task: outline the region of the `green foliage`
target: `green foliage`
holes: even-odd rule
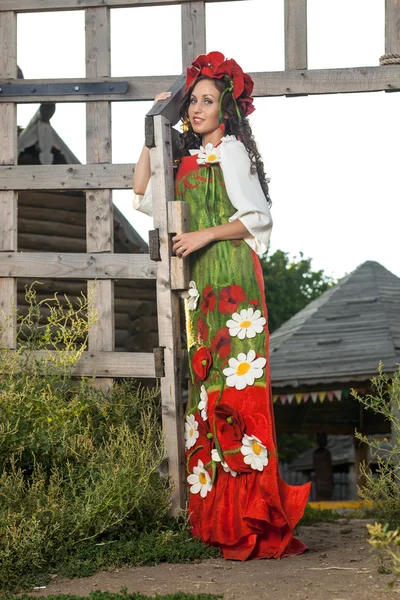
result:
[[[400,579],[400,533],[398,529],[394,530],[390,530],[388,524],[383,526],[379,523],[375,523],[374,525],[367,524],[367,528],[370,535],[369,542],[377,553],[379,561],[378,571],[381,573],[392,573],[394,576],[393,580],[389,583],[389,587],[393,587],[394,583]]]
[[[288,463],[292,462],[295,458],[310,448],[316,445],[316,438],[315,436],[299,434],[284,434],[277,434],[278,455],[281,462]]]
[[[270,257],[267,253],[261,260],[267,299],[269,329],[271,333],[308,304],[311,301],[319,296],[335,283],[332,277],[326,276],[322,270],[313,271],[311,267],[312,258],[304,258],[301,252],[299,260],[289,260],[289,254],[277,249]]]
[[[16,351],[0,349],[0,581],[8,585],[17,585],[26,572],[44,570],[46,565],[90,540],[98,541],[104,537],[116,539],[127,531],[140,531],[156,529],[167,514],[170,502],[168,480],[160,474],[160,465],[165,456],[159,420],[158,390],[146,390],[135,382],[116,383],[109,396],[101,392],[89,378],[73,379],[72,370],[85,348],[88,329],[95,319],[85,298],[75,308],[69,303],[64,308],[57,298],[45,301],[50,315],[43,326],[39,317],[42,303],[37,303],[33,289],[27,295],[29,307],[28,314],[18,320],[18,347]],[[32,352],[38,349],[43,352],[39,358]]]
[[[367,464],[361,465],[361,472],[365,477],[366,483],[364,487],[357,489],[360,497],[371,502],[374,507],[374,512],[379,522],[395,529],[400,527],[400,393],[400,370],[392,376],[383,372],[382,364],[380,363],[377,376],[373,377],[371,383],[376,393],[363,396],[359,396],[356,391],[352,389],[352,394],[365,408],[383,416],[390,422],[392,430],[391,443],[386,439],[370,439],[358,432],[355,437],[369,445],[371,457],[378,463],[376,473],[372,473]]]
[[[307,504],[305,509],[304,514],[300,522],[299,521],[299,526],[307,526],[322,522],[334,522],[341,518],[342,518],[340,514],[334,510],[314,508]]]

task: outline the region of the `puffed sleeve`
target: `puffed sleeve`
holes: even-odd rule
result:
[[[256,253],[260,255],[266,252],[272,227],[272,219],[267,201],[260,184],[257,173],[251,173],[251,162],[243,143],[235,139],[229,139],[221,142],[221,167],[223,171],[227,193],[232,204],[237,211],[229,218],[230,222],[237,219],[241,221],[253,237],[245,239],[248,244]]]
[[[151,178],[150,178],[144,195],[134,194],[133,204],[133,208],[149,216],[153,216],[152,195]]]

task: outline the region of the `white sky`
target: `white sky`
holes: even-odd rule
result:
[[[261,98],[254,101],[257,109],[250,119],[271,180],[274,225],[270,250],[282,249],[297,257],[300,251],[313,259],[313,267],[339,278],[367,260],[375,260],[400,277],[400,264],[394,248],[400,221],[398,150],[399,94],[383,92],[287,98]],[[364,66],[377,66],[384,51],[384,0],[308,0],[308,65],[310,69]],[[249,0],[207,4],[207,51],[218,50],[235,59],[247,71],[284,70],[283,0]],[[112,9],[112,75],[117,77],[147,75],[178,74],[182,72],[181,54],[180,10],[178,6]],[[25,14],[18,15],[18,62],[26,78],[85,77],[84,11]],[[113,104],[113,163],[136,163],[143,143],[144,117],[152,102],[119,102]],[[52,124],[79,159],[85,163],[85,108],[83,104],[57,104]],[[132,209],[132,193],[115,190],[114,201],[144,238],[152,225],[151,219]],[[37,105],[18,105],[18,124],[25,127],[36,110]],[[155,42],[149,44],[150,32]]]

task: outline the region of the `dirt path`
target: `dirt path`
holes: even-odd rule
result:
[[[182,591],[186,592],[223,594],[224,600],[242,599],[247,600],[271,599],[276,600],[383,600],[400,599],[400,586],[395,590],[389,591],[386,584],[391,580],[391,575],[382,575],[377,572],[377,562],[368,545],[365,519],[348,521],[343,519],[335,523],[320,524],[299,528],[298,535],[311,549],[306,554],[275,561],[264,560],[240,563],[218,559],[187,565],[165,564],[154,567],[143,567],[127,568],[112,572],[102,572],[84,579],[56,581],[43,590],[34,593],[35,597],[57,593],[85,595],[95,590],[119,592],[123,585],[130,592],[140,592],[150,595]]]

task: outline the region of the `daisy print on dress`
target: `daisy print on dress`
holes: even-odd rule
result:
[[[190,281],[189,284],[189,289],[186,291],[182,292],[181,296],[183,297],[183,298],[188,300],[188,309],[191,310],[195,310],[197,306],[198,300],[200,295],[196,285],[195,281]]]
[[[266,363],[266,359],[262,357],[256,358],[256,353],[252,348],[247,355],[244,353],[239,353],[236,359],[235,357],[230,358],[228,362],[229,366],[223,370],[223,373],[226,377],[226,384],[230,387],[234,387],[238,390],[242,390],[248,385],[253,385],[255,380],[263,376],[263,368]]]
[[[200,459],[197,466],[193,468],[193,473],[188,476],[187,480],[190,485],[190,492],[194,494],[200,493],[201,498],[205,498],[208,492],[211,491],[212,487],[211,477],[204,467],[204,464]]]
[[[188,449],[192,448],[195,444],[199,436],[198,427],[198,423],[197,423],[193,414],[191,414],[186,416],[185,429],[185,448]]]
[[[213,449],[211,455],[212,460],[215,462],[220,462],[222,467],[223,467],[224,471],[230,473],[233,477],[237,477],[237,472],[232,470],[225,461],[222,461],[218,453],[217,449]]]
[[[261,310],[254,310],[251,306],[247,309],[242,309],[239,313],[235,312],[232,316],[232,319],[228,320],[226,324],[229,329],[229,333],[233,337],[237,336],[242,341],[245,337],[254,338],[257,333],[262,333],[264,330],[264,326],[266,323],[266,319],[261,316]]]
[[[202,385],[200,389],[200,397],[201,399],[198,405],[198,410],[201,411],[201,417],[205,422],[208,418],[208,395],[204,385]]]
[[[256,436],[249,436],[245,434],[242,440],[241,452],[243,455],[245,464],[249,465],[253,470],[263,471],[264,467],[268,465],[268,452],[266,448]]]
[[[197,164],[201,165],[219,163],[220,161],[220,153],[219,148],[216,148],[212,143],[207,143],[205,147],[201,146],[198,152]]]

